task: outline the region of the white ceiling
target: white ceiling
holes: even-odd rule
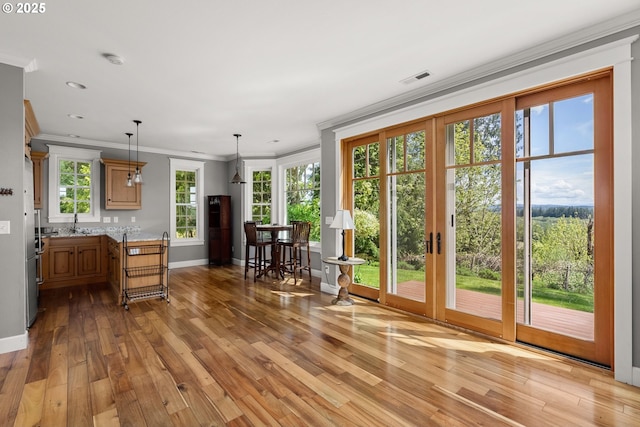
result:
[[[211,158],[233,158],[236,151],[234,133],[240,133],[240,156],[275,156],[319,144],[318,124],[404,94],[424,91],[458,75],[519,54],[526,49],[551,42],[576,31],[597,33],[603,21],[616,22],[639,16],[639,0],[539,0],[526,2],[510,0],[323,0],[272,0],[204,1],[112,0],[108,1],[62,0],[44,2],[46,10],[40,14],[3,13],[0,17],[0,62],[35,69],[25,74],[25,98],[31,99],[43,136],[51,140],[126,147],[126,132],[136,132],[132,119],[140,119],[140,151],[199,153]],[[406,78],[429,69],[431,76],[410,85],[399,82]],[[106,52],[124,57],[124,65],[112,65],[103,56]],[[84,84],[85,90],[68,88],[68,80]],[[68,114],[83,115],[82,120],[68,118]]]

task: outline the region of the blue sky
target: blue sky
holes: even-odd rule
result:
[[[532,182],[531,189],[532,205],[582,205],[593,206],[594,202],[593,187],[593,154],[536,160],[531,162]],[[593,149],[593,95],[584,95],[574,98],[555,102],[553,106],[554,154]],[[549,155],[549,125],[550,121],[549,104],[531,108],[531,155]],[[518,204],[522,203],[521,197],[522,191],[522,163],[518,163]]]

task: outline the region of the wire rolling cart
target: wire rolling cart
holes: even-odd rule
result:
[[[164,232],[160,243],[149,244],[128,242],[126,232],[123,236],[124,262],[124,279],[122,289],[122,304],[126,310],[130,309],[127,302],[157,297],[165,300],[169,303],[168,268],[164,261],[168,258],[168,233]]]

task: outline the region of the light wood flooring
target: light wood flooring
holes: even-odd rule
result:
[[[120,307],[106,285],[42,291],[39,317],[30,331],[28,349],[0,355],[0,425],[31,426],[358,426],[518,426],[640,426],[640,389],[614,381],[610,372],[546,354],[489,340],[358,299],[353,307],[331,306],[332,295],[319,293],[317,280],[281,283],[269,278],[245,281],[240,267],[198,267],[171,270],[171,304],[155,299],[131,303],[129,312]]]

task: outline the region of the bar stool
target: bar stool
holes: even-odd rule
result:
[[[307,221],[291,221],[293,227],[289,239],[281,239],[277,242],[281,249],[282,257],[282,264],[287,272],[292,273],[296,282],[297,278],[298,269],[302,278],[302,270],[307,270],[309,273],[309,278],[311,281],[311,275],[309,241],[311,223]],[[307,262],[305,266],[302,262],[302,250],[306,248],[307,258]],[[283,249],[289,249],[289,261],[286,260],[287,251]]]
[[[267,261],[266,256],[266,247],[270,246],[272,242],[263,240],[257,231],[257,223],[254,221],[248,221],[244,223],[244,229],[246,238],[245,253],[245,273],[244,277],[246,280],[248,268],[254,268],[254,273],[253,280],[256,281],[256,277],[261,275],[262,271],[266,266]],[[253,255],[253,259],[250,258],[250,248],[254,247]]]

